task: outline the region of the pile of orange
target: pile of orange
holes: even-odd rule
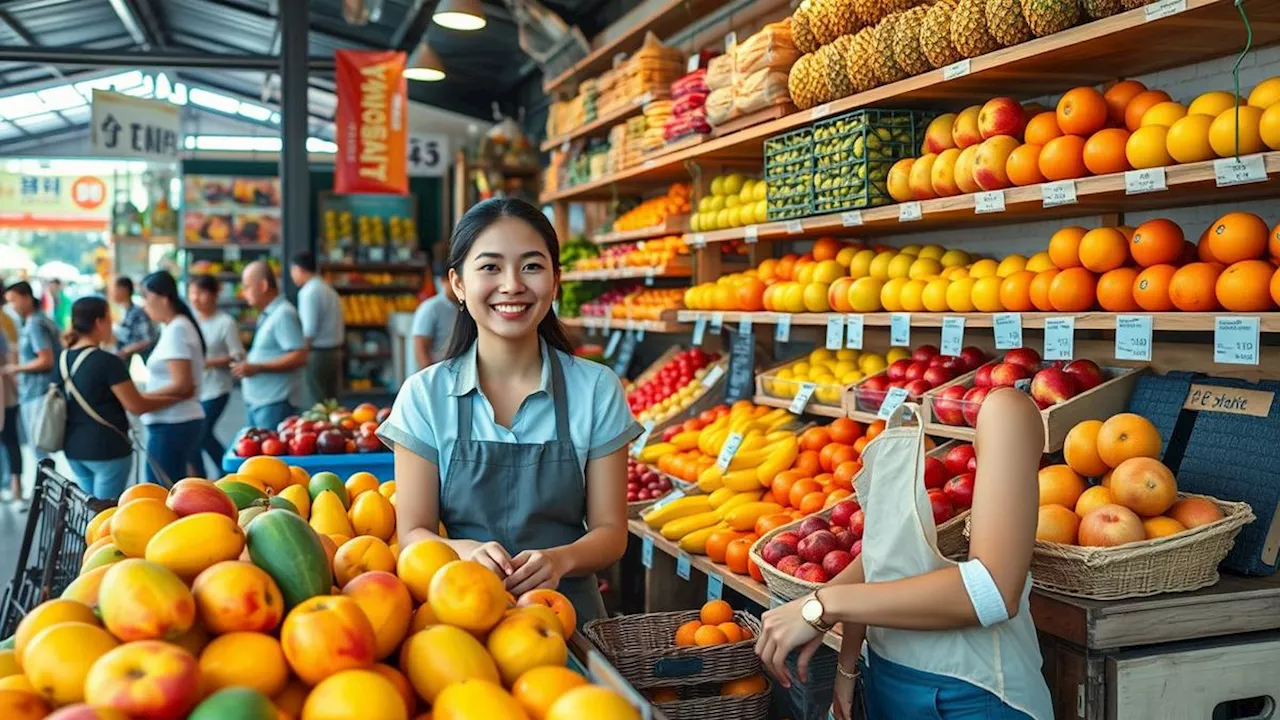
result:
[[[825,426],[809,428],[800,437],[800,454],[790,469],[777,474],[762,500],[795,510],[802,516],[817,512],[853,494],[853,477],[861,470],[861,455],[864,448],[884,427],[880,421],[871,424],[864,431],[860,425],[848,418],[840,418]],[[760,519],[765,522],[773,515]]]
[[[686,622],[679,627],[674,636],[675,647],[707,646],[731,644],[755,638],[750,628],[735,621],[732,607],[724,600],[711,600],[701,607],[699,619]]]

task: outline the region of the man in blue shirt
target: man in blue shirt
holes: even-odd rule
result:
[[[297,310],[281,293],[274,273],[263,261],[256,261],[246,266],[242,274],[242,292],[246,301],[260,311],[256,330],[245,361],[231,364],[232,373],[243,380],[242,387],[250,427],[275,429],[279,423],[294,413],[304,400],[303,374],[307,361],[308,351]]]
[[[12,284],[5,291],[5,298],[23,320],[19,335],[19,353],[17,366],[5,366],[3,373],[16,375],[21,418],[34,447],[37,434],[34,423],[44,397],[56,377],[54,365],[55,358],[62,349],[62,342],[58,331],[52,320],[41,311],[30,285],[25,281]],[[48,454],[35,449],[36,459],[43,459]]]
[[[306,406],[336,398],[339,394],[342,374],[341,351],[345,337],[345,328],[339,294],[318,275],[314,253],[304,251],[295,255],[290,271],[293,280],[298,287],[298,309],[303,333],[309,349],[305,386],[307,393]]]
[[[115,332],[118,348],[117,352],[127,367],[133,355],[140,354],[144,362],[157,338],[154,326],[142,308],[133,302],[134,292],[134,284],[128,276],[116,276],[111,291],[111,301],[125,309],[120,323]]]

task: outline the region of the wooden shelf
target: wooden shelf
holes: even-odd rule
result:
[[[181,242],[178,247],[184,250],[211,250],[232,248],[236,248],[242,251],[250,250],[255,251],[270,251],[278,249],[281,243],[274,243],[264,244],[260,243],[208,242]]]
[[[320,271],[345,272],[381,272],[420,273],[427,268],[427,263],[420,261],[409,260],[400,262],[383,262],[379,263],[369,262],[324,262],[320,264]]]
[[[841,408],[824,405],[811,401],[805,408],[803,414],[815,415],[824,417],[839,418],[847,416],[845,411]],[[778,398],[766,395],[756,394],[752,401],[757,405],[776,408],[789,409],[792,402],[790,398]]]
[[[1216,317],[1258,317],[1260,333],[1280,333],[1280,312],[1246,313],[1190,313],[1178,312],[1148,313],[1144,312],[1118,313],[1088,311],[1079,313],[1020,313],[1023,329],[1042,329],[1047,318],[1073,316],[1075,330],[1114,330],[1118,315],[1150,315],[1153,331],[1188,332],[1214,332]],[[754,325],[776,325],[780,316],[789,315],[793,326],[825,326],[830,317],[845,318],[854,313],[786,313],[720,311],[725,326],[749,317]],[[941,328],[944,317],[964,317],[966,329],[994,327],[994,313],[926,313],[909,313],[912,328]],[[865,327],[890,327],[893,313],[880,312],[862,315]],[[680,310],[677,315],[677,322],[693,323],[698,316],[710,317],[712,311]]]
[[[563,135],[545,140],[540,147],[541,152],[549,152],[580,137],[604,136],[616,124],[642,112],[644,105],[655,99],[652,93],[645,93],[612,109],[597,117],[597,119],[576,128]]]
[[[626,242],[632,242],[673,235],[685,235],[688,230],[688,214],[681,214],[669,217],[664,224],[634,230],[613,232],[595,235],[591,238],[591,242],[597,245],[603,245]]]
[[[365,285],[332,285],[333,289],[341,294],[394,294],[417,295],[421,288],[417,287],[407,286]]]
[[[686,278],[691,276],[692,272],[689,265],[670,265],[654,267],[634,267],[594,270],[566,271],[561,276],[561,281],[579,281],[602,280],[633,279],[653,277],[658,278]]]
[[[606,330],[642,330],[646,332],[665,333],[677,333],[688,332],[689,328],[685,325],[674,321],[664,321],[617,319],[610,319],[607,323],[605,318],[589,317],[579,317],[577,318],[562,318],[561,323],[568,327],[585,328],[594,328]]]
[[[968,73],[951,80],[944,79],[945,69],[938,69],[717,138],[688,149],[671,152],[597,181],[541,195],[541,202],[611,198],[615,192],[626,191],[677,178],[688,179],[683,164],[686,160],[723,161],[758,161],[762,156],[762,139],[810,124],[821,118],[859,108],[879,106],[948,108],[957,111],[967,104],[980,103],[1000,94],[1026,98],[1062,92],[1076,85],[1091,85],[1113,80],[1121,68],[1130,77],[1236,54],[1244,44],[1244,31],[1233,0],[1186,0],[1186,11],[1148,22],[1147,15],[1156,4],[1136,9],[968,60]],[[1280,3],[1251,3],[1248,8],[1255,49],[1280,42]]]

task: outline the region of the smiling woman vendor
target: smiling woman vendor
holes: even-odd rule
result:
[[[627,544],[625,483],[626,445],[643,431],[630,414],[619,379],[607,367],[573,356],[567,336],[551,308],[559,290],[559,244],[551,224],[536,208],[520,200],[494,199],[475,205],[459,222],[449,243],[448,278],[460,308],[445,359],[407,379],[378,435],[394,449],[399,537],[402,548],[419,539],[442,539],[434,532],[442,521],[450,537],[446,541],[463,557],[481,562],[504,578],[507,590],[517,595],[536,588],[557,588],[574,603],[580,622],[605,616],[594,573],[619,560]]]

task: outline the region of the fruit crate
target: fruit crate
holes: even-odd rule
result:
[[[878,419],[877,414],[887,394],[888,390],[878,390],[867,387],[867,382],[873,378],[880,377],[887,377],[887,369],[868,376],[856,384],[845,389],[842,398],[843,407],[847,416],[860,422],[868,423]],[[906,402],[922,402],[922,395],[908,395]]]
[[[804,355],[759,372],[755,377],[757,399],[766,401],[756,403],[774,406],[789,407],[804,381],[778,377],[779,372],[804,359]],[[847,388],[840,384],[815,383],[815,387],[805,411],[814,414],[835,417],[843,417],[843,398]]]
[[[632,686],[639,690],[661,687],[683,687],[693,679],[699,683],[723,683],[762,673],[762,664],[754,651],[755,639],[761,634],[760,620],[742,611],[734,612],[734,620],[751,631],[752,637],[738,642],[709,646],[678,647],[673,644],[677,629],[686,622],[699,619],[699,610],[671,612],[630,615],[592,621],[583,626],[582,633],[609,661]]]
[[[810,172],[813,168],[814,128],[804,127],[799,129],[769,138],[764,143],[764,178],[769,181],[799,172]]]
[[[812,176],[814,214],[824,214],[894,203],[887,190],[888,171],[897,160],[915,156],[923,138],[923,130],[930,116],[920,111],[864,109],[820,121],[814,124],[814,162]]]
[[[394,480],[394,452],[372,452],[368,453],[334,454],[321,454],[298,456],[287,455],[279,457],[289,465],[302,468],[310,475],[325,471],[332,472],[344,479],[357,472],[363,471],[371,473],[377,477],[380,482]],[[234,443],[222,458],[222,471],[229,474],[237,472],[241,466],[248,458],[234,455]]]
[[[806,217],[813,214],[813,195],[812,172],[807,170],[801,170],[767,181],[767,219],[771,221],[792,219]]]
[[[653,707],[662,712],[667,720],[703,720],[710,717],[719,720],[768,720],[771,698],[775,685],[766,677],[766,690],[750,695],[721,695],[722,684],[711,683],[694,685],[683,685],[673,689],[679,699],[653,702]]]
[[[1126,404],[1140,376],[1148,368],[1144,367],[1102,367],[1106,379],[1101,384],[1057,404],[1041,410],[1045,438],[1044,453],[1055,452],[1062,449],[1067,433],[1080,422],[1095,419],[1104,420],[1125,410]],[[976,435],[975,428],[967,423],[976,422],[977,412],[972,401],[949,400],[942,395],[950,387],[959,386],[969,389],[973,388],[975,378],[982,368],[925,392],[922,404],[923,419],[928,434],[973,442]],[[1029,382],[1020,382],[1015,388],[1029,392]],[[954,412],[970,416],[962,419],[963,424],[955,422]],[[1040,369],[1049,368],[1053,363],[1042,363]],[[955,408],[947,408],[945,403],[955,403]],[[940,411],[939,402],[944,404]]]

